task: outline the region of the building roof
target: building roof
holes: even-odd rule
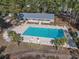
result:
[[[20,13],[20,16],[24,18],[22,19],[31,19],[44,20],[49,20],[54,19],[54,14],[42,13]]]

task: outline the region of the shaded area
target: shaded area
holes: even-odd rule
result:
[[[71,58],[69,59],[78,59],[79,57],[79,50],[73,49],[71,49],[70,52]]]
[[[4,29],[11,27],[13,25],[9,22],[5,22],[5,19],[4,21],[1,17],[0,20],[0,26],[3,30]]]
[[[10,59],[10,55],[8,54],[3,54],[4,50],[5,52],[6,46],[1,46],[0,49],[0,59]]]

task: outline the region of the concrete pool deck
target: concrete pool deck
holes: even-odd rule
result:
[[[44,38],[31,36],[26,36],[22,35],[22,34],[29,26],[34,27],[39,27],[43,28],[41,27],[45,28],[49,28],[58,29],[62,29],[68,31],[67,27],[65,26],[59,26],[47,25],[37,24],[39,25],[35,24],[27,24],[27,22],[26,22],[22,24],[13,28],[12,30],[16,32],[17,33],[21,34],[21,35],[24,39],[23,42],[33,43],[46,45],[52,45],[53,47],[53,44],[51,44],[49,39],[48,38]],[[69,47],[71,45],[68,44],[66,44],[62,47]],[[75,43],[74,46],[76,47]],[[52,39],[53,39],[53,38],[52,37]],[[39,39],[39,40],[38,41],[38,39]],[[46,41],[46,39],[47,39],[47,40]],[[69,39],[68,40],[69,42]]]

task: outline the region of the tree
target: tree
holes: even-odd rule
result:
[[[75,39],[75,41],[77,45],[78,49],[79,47],[79,37]]]
[[[13,31],[9,31],[8,34],[12,40],[12,41],[17,42],[18,46],[23,39],[20,35],[21,34],[17,34],[17,33]]]
[[[55,45],[56,49],[57,50],[59,46],[63,45],[62,46],[62,48],[64,44],[67,43],[67,39],[65,37],[63,38],[52,40],[51,39],[51,43]]]
[[[10,23],[4,22],[6,21],[2,19],[4,18],[0,18],[0,26],[3,30],[4,29],[8,28],[12,26],[12,24]]]
[[[58,41],[56,38],[55,40],[51,40],[51,43],[55,45],[56,50],[58,50],[58,44],[59,46]]]
[[[5,51],[6,47],[7,46],[1,46],[0,49],[0,59],[10,59],[10,55],[8,54],[4,54],[3,52]]]

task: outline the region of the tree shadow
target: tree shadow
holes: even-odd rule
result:
[[[23,59],[36,59],[34,57],[30,55],[31,56],[27,56],[20,58]]]
[[[9,57],[11,56],[8,54],[5,55],[1,52],[4,52],[6,48],[6,46],[1,46],[0,49],[0,59],[11,59]]]
[[[0,55],[4,50],[5,52],[6,47],[7,46],[1,46],[0,49]]]
[[[78,59],[78,58],[75,53],[76,53],[75,50],[70,50],[70,52],[71,58],[69,59]]]
[[[4,22],[6,21],[2,18],[0,18],[0,27],[4,29],[11,27],[13,25],[9,22]]]

